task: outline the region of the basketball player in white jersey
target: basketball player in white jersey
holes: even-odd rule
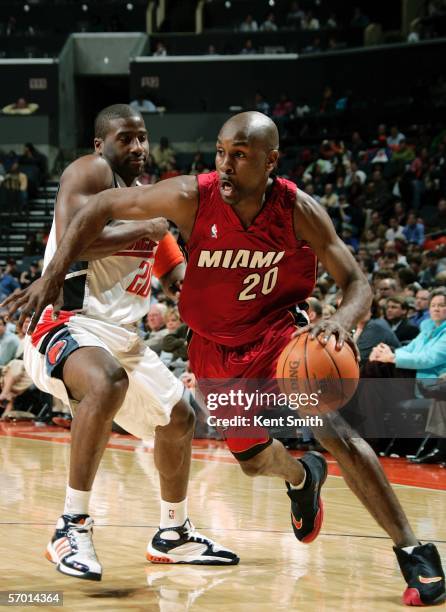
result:
[[[167,223],[164,219],[140,222],[112,222],[71,268],[64,282],[62,313],[58,320],[53,320],[51,307],[45,310],[32,336],[27,337],[24,358],[26,368],[39,388],[70,404],[74,415],[71,432],[71,452],[69,477],[63,513],[57,522],[55,533],[47,548],[46,555],[62,573],[84,579],[101,580],[102,570],[92,543],[93,520],[89,515],[89,500],[95,475],[110,435],[113,420],[131,433],[144,439],[155,433],[154,459],[160,476],[161,504],[160,528],[147,547],[147,559],[153,562],[224,565],[238,563],[239,559],[234,553],[195,531],[188,518],[186,499],[194,424],[194,411],[183,398],[183,384],[162,364],[157,355],[140,340],[135,325],[149,310],[150,279],[153,264],[166,285],[181,279],[185,268],[176,243],[166,253]],[[69,165],[62,175],[55,207],[54,220],[45,254],[45,268],[51,260],[58,242],[74,214],[85,204],[90,196],[110,187],[135,185],[137,177],[142,173],[149,149],[146,130],[142,116],[127,105],[114,105],[100,112],[95,123],[95,153],[80,158]]]

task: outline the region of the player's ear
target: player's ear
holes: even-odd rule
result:
[[[273,149],[269,151],[267,159],[267,169],[270,173],[276,167],[278,162],[279,152],[277,149]]]
[[[95,152],[99,154],[102,154],[103,150],[103,146],[104,142],[102,138],[98,138],[96,136],[94,139],[94,144]]]

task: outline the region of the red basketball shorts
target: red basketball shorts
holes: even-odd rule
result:
[[[218,379],[243,379],[240,385],[251,387],[250,392],[255,388],[248,385],[252,381],[254,387],[258,380],[264,386],[266,381],[270,381],[268,389],[261,389],[270,392],[275,389],[276,367],[279,355],[289,342],[292,334],[296,331],[296,326],[290,315],[267,328],[264,334],[254,342],[237,347],[228,347],[211,341],[194,333],[189,344],[189,358],[191,370],[195,375],[204,395],[206,395],[208,386],[206,381]],[[262,427],[254,427],[236,431],[236,436],[231,437],[231,430],[234,434],[235,428],[231,427],[224,431],[226,442],[232,453],[240,460],[246,460],[256,455],[272,442],[268,430]],[[222,388],[226,387],[222,380]],[[244,437],[245,430],[248,437]]]

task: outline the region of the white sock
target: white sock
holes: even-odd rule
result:
[[[82,491],[73,489],[67,484],[66,493],[65,503],[64,510],[64,514],[88,514],[89,501],[91,495],[91,491]]]
[[[161,500],[160,511],[161,511],[160,520],[160,528],[163,529],[182,526],[188,517],[187,512],[187,497],[183,501],[176,503]]]
[[[301,484],[295,485],[290,484],[291,489],[295,489],[298,490],[303,489],[304,486],[307,478],[307,474],[305,470],[303,481],[302,479]]]
[[[403,549],[406,553],[411,554],[416,547],[417,546],[410,546],[406,547],[402,547],[402,551]]]

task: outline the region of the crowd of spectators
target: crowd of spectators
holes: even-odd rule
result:
[[[296,1],[292,1],[289,6],[289,10],[282,20],[277,18],[275,13],[272,9],[266,13],[260,12],[257,15],[247,14],[238,27],[239,31],[247,33],[261,31],[274,31],[290,29],[295,30],[304,30],[314,31],[322,29],[334,30],[340,27],[365,28],[370,22],[369,17],[361,12],[360,7],[352,7],[350,21],[345,21],[341,20],[334,12],[328,11],[316,3],[310,8],[305,8]]]
[[[46,156],[35,148],[32,143],[25,143],[22,153],[18,153],[14,151],[4,152],[0,151],[0,213],[23,215],[28,215],[28,199],[37,195],[38,189],[46,180],[48,173],[48,164]]]

